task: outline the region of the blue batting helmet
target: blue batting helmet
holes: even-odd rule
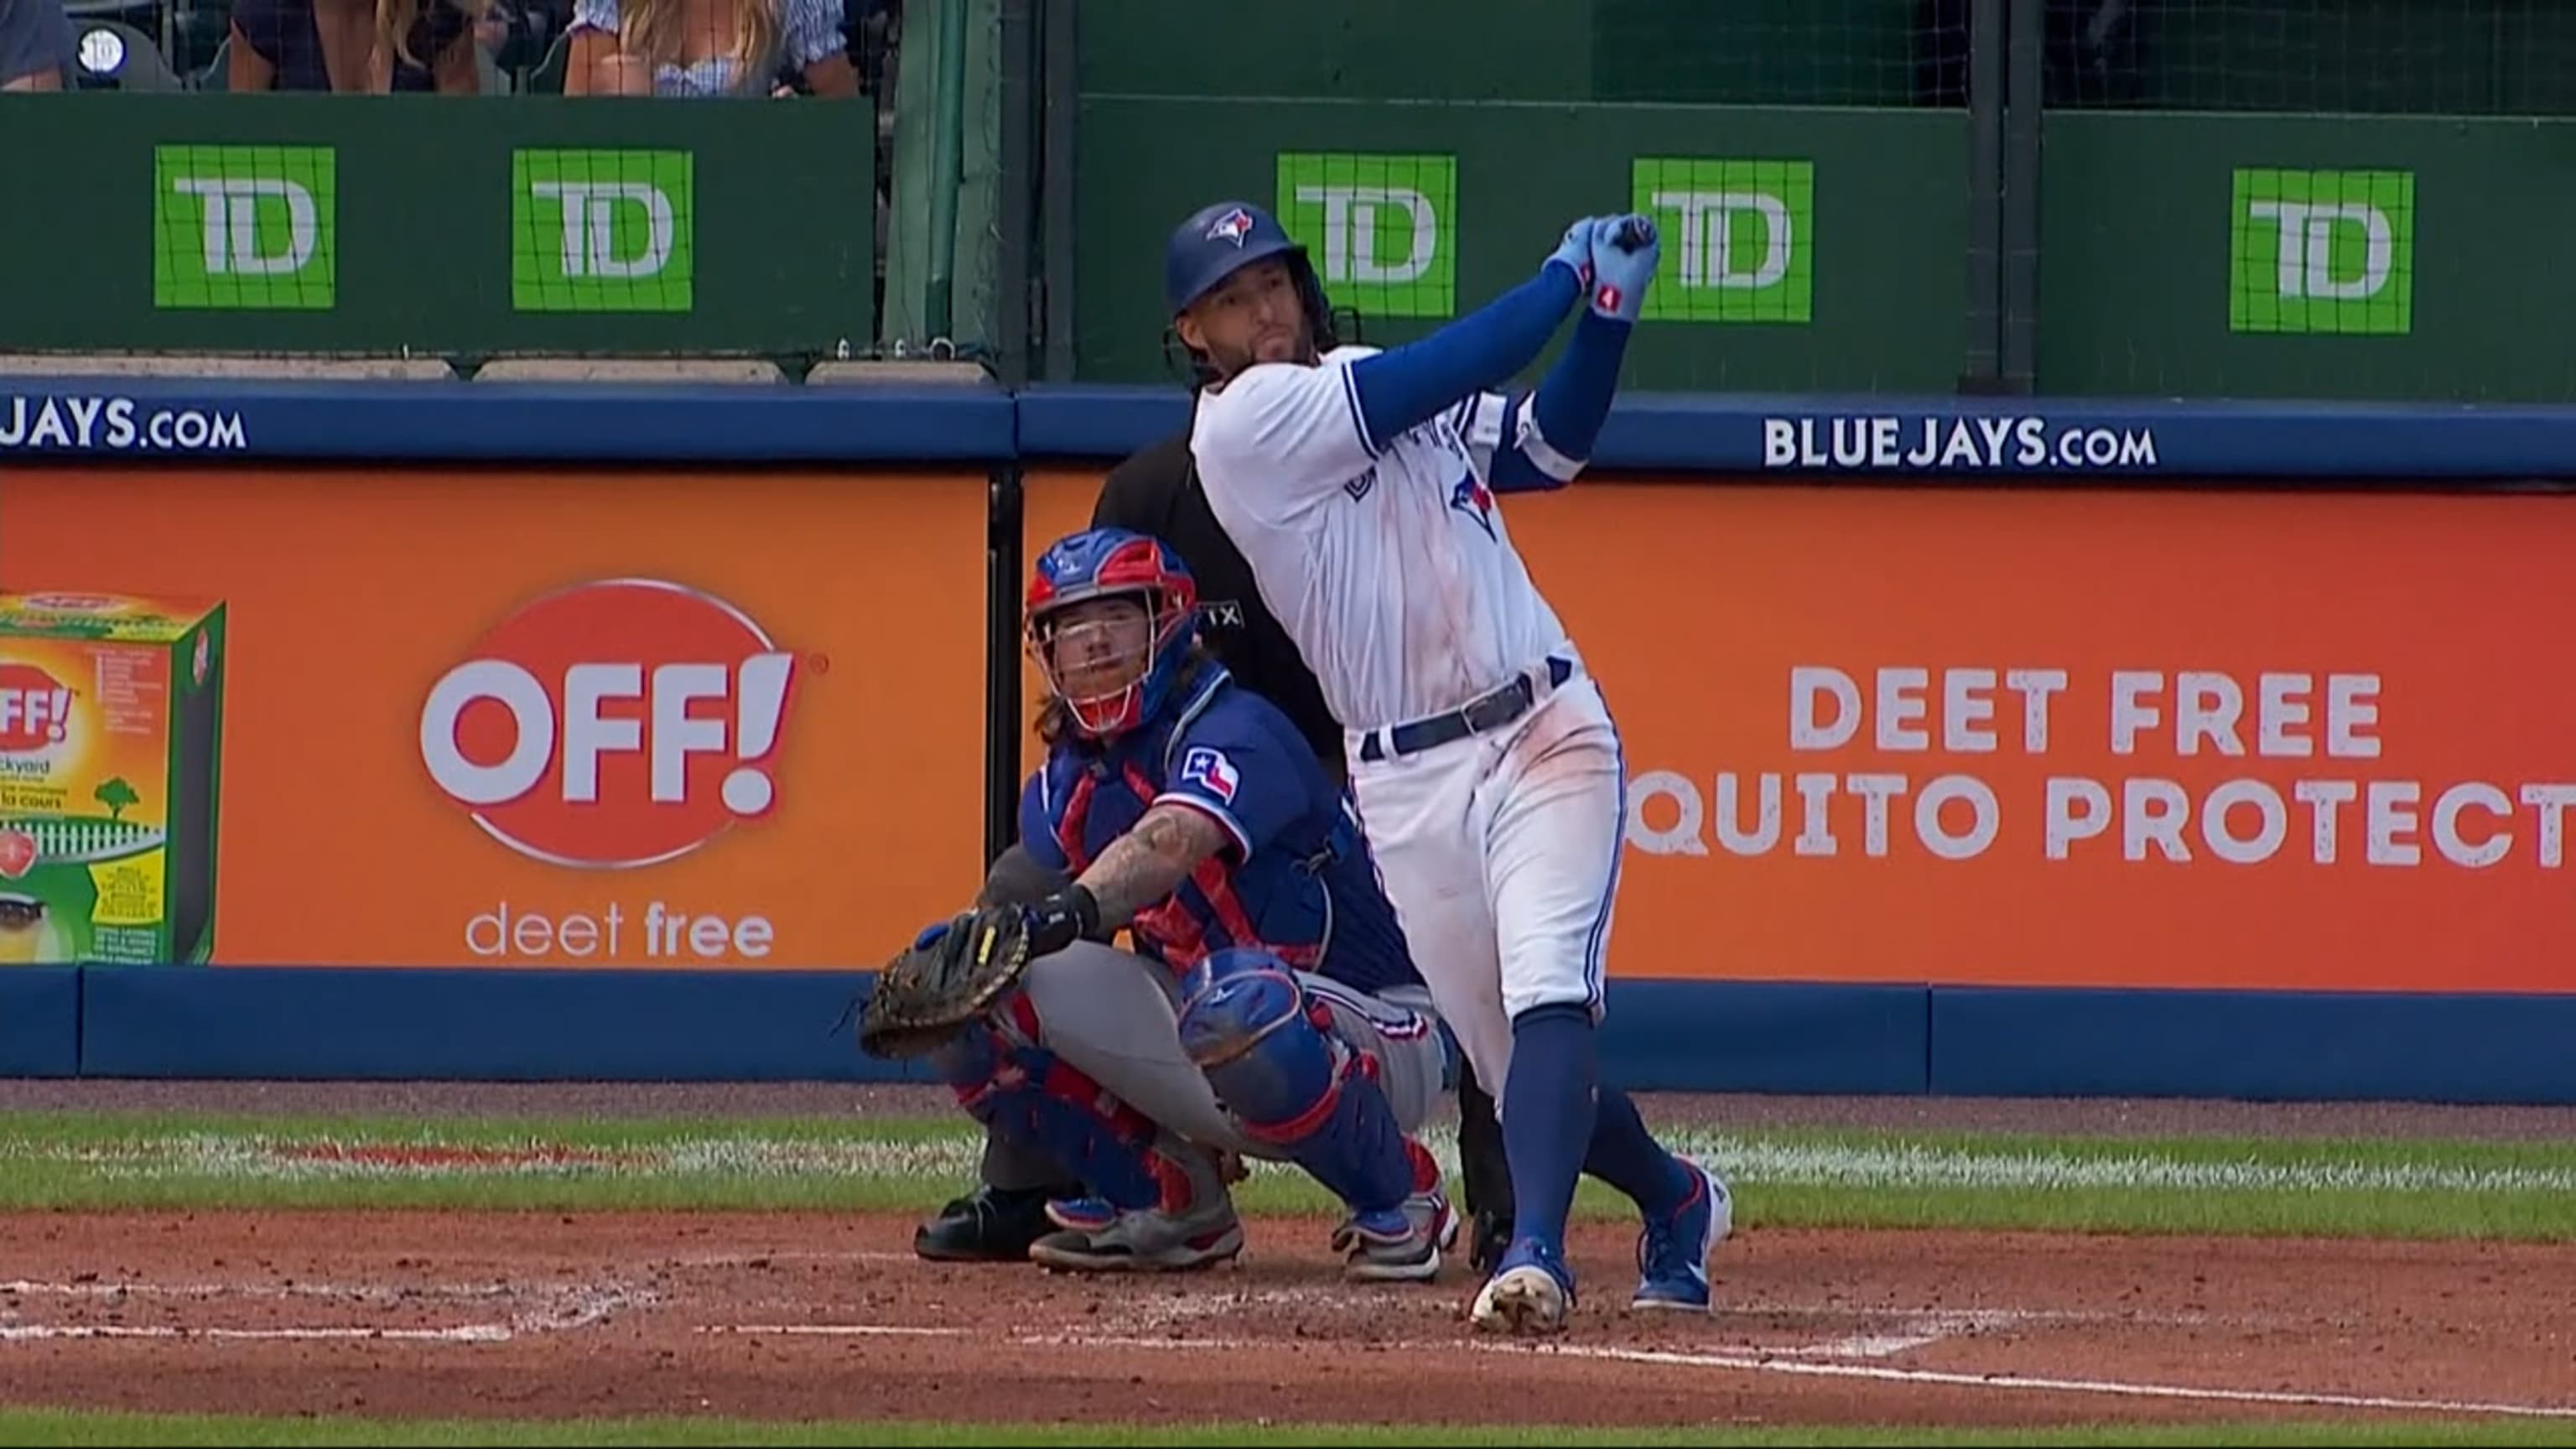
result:
[[[1165,258],[1165,290],[1168,313],[1177,315],[1240,268],[1271,257],[1286,256],[1304,263],[1307,253],[1272,216],[1259,207],[1241,201],[1220,201],[1199,211],[1181,223],[1170,238]]]
[[[1228,199],[1206,206],[1182,222],[1172,234],[1166,248],[1164,287],[1168,314],[1175,318],[1241,268],[1276,257],[1287,266],[1300,299],[1315,350],[1320,354],[1339,345],[1332,311],[1306,251],[1265,209],[1247,202]],[[1202,383],[1215,375],[1209,360],[1192,352],[1193,369]],[[1178,339],[1167,333],[1166,348]]]
[[[1194,580],[1178,553],[1156,538],[1119,528],[1095,528],[1061,538],[1039,557],[1027,590],[1025,610],[1028,648],[1054,695],[1064,704],[1077,731],[1096,739],[1139,728],[1161,709],[1197,634],[1198,598]],[[1115,671],[1119,682],[1104,688],[1070,681],[1059,657],[1057,616],[1068,607],[1096,598],[1132,596],[1145,608],[1148,633],[1141,658],[1127,659],[1086,647],[1078,662],[1087,670]]]

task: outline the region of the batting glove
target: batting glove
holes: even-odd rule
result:
[[[1574,272],[1583,291],[1590,292],[1594,278],[1593,237],[1599,218],[1586,217],[1577,220],[1569,227],[1559,246],[1547,259],[1549,263],[1564,263]]]
[[[1632,323],[1637,320],[1658,266],[1660,254],[1658,233],[1652,218],[1640,214],[1594,219],[1589,240],[1592,284],[1589,288],[1591,310],[1605,318]]]

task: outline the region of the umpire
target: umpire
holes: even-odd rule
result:
[[[1300,730],[1337,784],[1346,781],[1345,738],[1296,646],[1260,599],[1248,564],[1214,517],[1199,482],[1186,428],[1130,456],[1111,471],[1095,503],[1090,527],[1119,527],[1159,538],[1175,550],[1199,585],[1202,637],[1238,683],[1276,705]],[[968,1260],[1024,1257],[1028,1243],[1051,1228],[1041,1211],[1047,1197],[1079,1195],[1078,1185],[1050,1181],[1052,1169],[1027,1161],[1000,1140],[988,1138],[981,1189],[952,1203],[916,1233],[916,1249],[924,1257]],[[1508,1240],[1512,1222],[1511,1184],[1494,1102],[1460,1058],[1460,1146],[1465,1208],[1471,1220],[1471,1267],[1489,1272]],[[1034,899],[1061,885],[1014,843],[996,862],[988,878],[984,899]]]

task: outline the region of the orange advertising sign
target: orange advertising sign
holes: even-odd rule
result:
[[[1599,680],[1622,731],[1629,769],[1627,852],[1609,962],[1618,976],[2076,986],[2576,992],[2576,886],[2567,839],[2576,793],[2576,673],[2549,664],[2559,641],[2576,636],[2576,506],[2540,497],[1675,485],[1586,480],[1561,493],[1504,499],[1512,535]],[[1085,519],[1097,477],[1033,479],[1028,514],[1034,540]]]
[[[2566,812],[2576,801],[2576,676],[2547,662],[2576,621],[2564,560],[2576,554],[2576,508],[2540,497],[1581,485],[1560,495],[1511,501],[1514,534],[1597,672],[1625,735],[1631,776],[1627,867],[1612,960],[1625,974],[2077,986],[2559,992],[2576,990],[2576,878],[2567,870]]]
[[[0,496],[0,589],[183,596],[220,602],[228,622],[214,963],[261,964],[841,968],[873,965],[971,895],[981,867],[984,487],[974,478],[767,472],[716,481],[704,475],[13,470]]]

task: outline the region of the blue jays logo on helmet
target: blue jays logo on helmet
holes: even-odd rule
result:
[[[1025,598],[1027,645],[1050,689],[1064,703],[1078,731],[1102,739],[1140,727],[1161,710],[1197,632],[1198,602],[1195,581],[1176,552],[1158,539],[1125,529],[1097,528],[1069,535],[1048,548],[1037,561]],[[1145,609],[1148,634],[1140,656],[1131,661],[1094,650],[1081,662],[1087,675],[1093,668],[1121,676],[1105,687],[1072,679],[1058,648],[1059,616],[1072,606],[1097,598],[1134,597]]]
[[[1165,272],[1166,298],[1170,314],[1179,314],[1239,269],[1270,257],[1291,257],[1302,263],[1306,252],[1271,215],[1259,207],[1237,199],[1212,204],[1191,215],[1175,229],[1167,246]]]
[[[1254,229],[1254,221],[1249,210],[1241,206],[1233,206],[1210,224],[1204,236],[1211,241],[1222,239],[1231,241],[1239,248]]]

